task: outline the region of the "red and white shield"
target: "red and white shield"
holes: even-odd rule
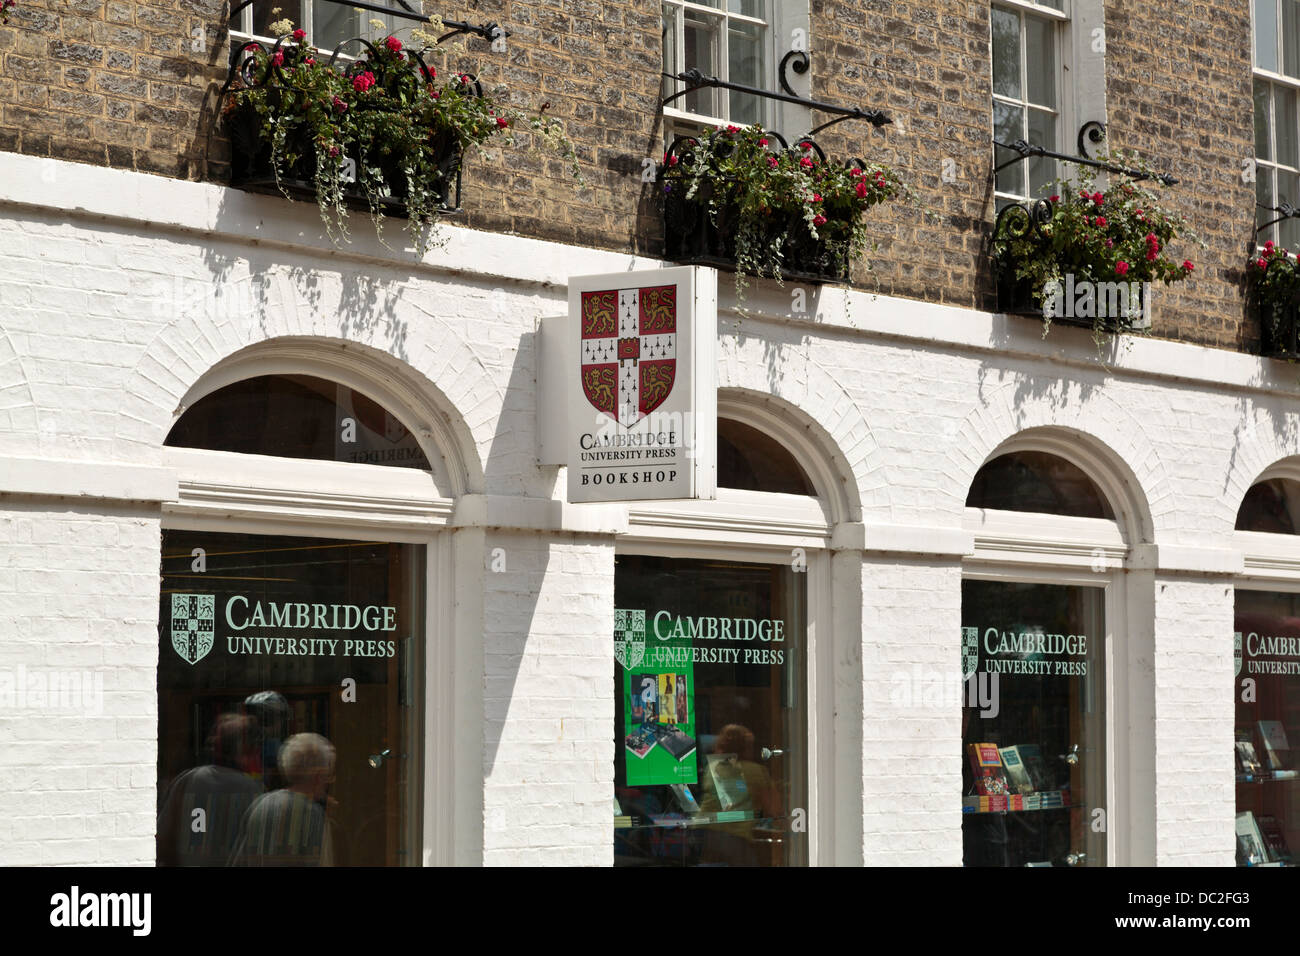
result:
[[[676,361],[676,285],[584,292],[581,298],[581,381],[585,395],[594,408],[625,427],[634,425],[664,402],[674,385]]]

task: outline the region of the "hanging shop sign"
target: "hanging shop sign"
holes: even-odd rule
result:
[[[716,489],[717,283],[715,270],[697,266],[569,278],[569,316],[543,319],[538,417],[542,463],[567,465],[569,502],[604,502],[667,499],[714,498]]]

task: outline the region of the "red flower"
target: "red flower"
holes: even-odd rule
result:
[[[1258,267],[1262,270],[1266,269],[1268,264],[1267,260],[1261,256],[1256,263]]]
[[[811,149],[811,143],[805,141],[799,144],[799,148],[804,151],[807,151]]]
[[[293,40],[300,42],[304,40],[306,36],[305,30],[301,29],[295,29],[292,33]]]
[[[769,145],[769,140],[765,138],[760,138],[757,142],[760,147],[765,147]]]
[[[1104,195],[1100,192],[1096,192],[1091,197],[1094,203],[1099,206],[1103,204],[1104,200]]]
[[[813,162],[807,157],[802,157],[800,160],[800,165],[806,168],[810,168],[813,166]]]
[[[308,58],[304,59],[304,64],[309,65],[315,65],[316,61],[314,58]]]
[[[1275,246],[1273,240],[1267,240],[1264,245],[1265,254],[1272,254]]]
[[[346,111],[348,108],[348,103],[335,95],[332,104],[337,111],[341,113]]]
[[[471,84],[471,77],[467,74],[462,74],[460,77],[460,82],[465,85]]]
[[[284,56],[282,52],[278,51],[271,57],[271,65],[278,67],[282,65],[284,60]]]
[[[776,157],[770,156],[767,158],[767,162],[770,168],[776,168],[778,165],[778,161]]]
[[[340,151],[337,146],[331,146],[329,150],[329,155],[332,157],[337,157]]]
[[[1105,241],[1105,247],[1108,249],[1113,248],[1113,241],[1108,238]]]
[[[1147,261],[1155,261],[1158,257],[1158,251],[1154,248],[1149,248],[1146,257]]]
[[[496,117],[496,123],[498,127],[503,129],[508,126],[508,120],[504,117]],[[671,158],[675,161],[677,157],[675,156]]]
[[[375,78],[372,72],[365,71],[353,78],[353,87],[356,92],[364,92],[372,87],[375,82]]]
[[[1101,228],[1105,228],[1107,224],[1107,219],[1103,216],[1098,216],[1096,219],[1096,225]]]
[[[741,131],[739,126],[733,125],[728,125],[726,128],[726,132],[733,135]]]
[[[1193,263],[1189,260],[1184,260],[1182,266],[1185,271],[1190,272],[1194,269]]]
[[[814,193],[812,198],[812,202],[822,202],[823,198],[820,194]]]
[[[1125,261],[1121,260],[1116,263],[1115,268],[1117,275],[1122,276],[1126,275],[1129,270],[1129,264]]]
[[[863,169],[856,167],[850,168],[850,173],[851,177],[856,178],[863,177],[865,174]]]
[[[855,186],[856,195],[860,198],[866,198],[868,190],[867,184],[860,179]]]
[[[1049,197],[1049,201],[1054,203],[1059,202],[1061,196],[1057,195],[1053,195]]]
[[[813,217],[813,224],[816,226],[821,226],[827,222],[826,216],[819,214]]]
[[[396,53],[402,49],[402,42],[392,35],[385,39],[385,45],[390,52]]]

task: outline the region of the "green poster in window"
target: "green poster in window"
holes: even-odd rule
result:
[[[628,786],[697,783],[695,691],[691,639],[677,636],[662,641],[647,630],[645,610],[615,609],[615,655],[622,672],[624,723],[624,750]]]

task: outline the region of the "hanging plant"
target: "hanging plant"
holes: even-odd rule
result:
[[[1107,333],[1138,330],[1138,322],[1149,308],[1149,286],[1154,280],[1167,284],[1186,279],[1195,270],[1193,262],[1168,255],[1168,247],[1178,239],[1206,246],[1190,229],[1183,217],[1167,209],[1160,195],[1138,182],[1125,181],[1104,190],[1097,185],[1097,172],[1084,166],[1073,180],[1059,179],[1045,188],[1050,197],[1007,207],[997,216],[991,250],[1001,312],[1042,315],[1045,336],[1053,320],[1091,327],[1099,344]],[[1144,168],[1136,157],[1122,157],[1125,163],[1141,172]]]
[[[1266,355],[1292,359],[1300,358],[1300,262],[1296,259],[1300,253],[1290,252],[1269,240],[1265,242],[1262,250],[1247,262],[1248,302],[1260,321],[1262,353]]]
[[[474,75],[456,72],[442,75],[426,60],[431,48],[411,52],[393,35],[375,45],[363,39],[348,40],[327,57],[306,42],[302,29],[286,33],[269,49],[253,41],[239,49],[224,109],[236,154],[233,178],[237,185],[268,174],[281,193],[291,199],[291,186],[309,183],[330,238],[347,240],[347,200],[360,197],[381,233],[385,212],[405,215],[416,252],[422,257],[435,242],[436,220],[452,204],[465,154],[497,137],[512,144],[515,130],[527,130],[562,155],[580,182],[574,150],[556,120],[540,116],[528,117],[504,103],[501,91],[487,93]],[[355,60],[340,60],[340,50],[352,44],[362,51]]]
[[[847,165],[832,164],[810,138],[789,145],[779,135],[756,126],[742,127],[731,125],[700,137],[679,137],[666,154],[658,174],[664,195],[667,257],[677,261],[705,262],[735,269],[738,294],[743,288],[745,276],[804,279],[817,282],[847,280],[850,263],[865,254],[869,242],[864,213],[878,203],[911,195],[894,171],[885,165],[857,162]]]

